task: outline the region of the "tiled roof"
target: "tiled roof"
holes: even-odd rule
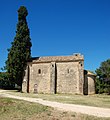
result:
[[[84,61],[84,59],[83,55],[77,54],[73,54],[75,55],[67,56],[53,56],[41,57],[33,58],[32,62],[38,63],[45,62],[62,62],[75,61]]]

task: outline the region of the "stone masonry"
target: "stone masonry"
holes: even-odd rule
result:
[[[27,65],[25,72],[25,73],[22,86],[22,90],[23,92],[34,93],[44,93],[53,94],[58,93],[75,94],[84,94],[85,89],[84,84],[86,79],[87,80],[87,74],[85,80],[84,73],[84,59],[83,55],[77,54],[73,54],[75,55],[67,56],[63,56],[43,57],[33,58],[32,61],[28,62]],[[93,88],[95,87],[93,85],[92,92],[90,93],[95,93],[95,92]]]

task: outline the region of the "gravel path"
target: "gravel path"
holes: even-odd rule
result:
[[[37,103],[48,106],[56,108],[60,110],[67,111],[69,111],[79,113],[91,115],[99,117],[110,117],[110,109],[106,108],[93,107],[89,106],[77,105],[71,104],[67,104],[56,102],[55,102],[44,100],[37,98],[22,97],[8,94],[3,91],[5,90],[0,90],[0,96],[6,97],[13,98],[21,100],[23,100],[31,102]]]

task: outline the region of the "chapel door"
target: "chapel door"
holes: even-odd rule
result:
[[[38,85],[36,83],[34,86],[34,93],[38,93],[37,89],[38,87]]]

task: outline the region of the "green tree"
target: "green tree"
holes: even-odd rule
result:
[[[24,68],[25,70],[26,63],[31,57],[31,46],[32,46],[31,42],[29,29],[27,23],[26,16],[28,15],[28,11],[27,11],[26,7],[22,6],[18,9],[18,22],[17,26],[16,35],[14,39],[14,42],[11,43],[12,45],[10,49],[8,50],[9,54],[8,52],[8,57],[6,63],[6,69],[9,75],[9,79],[17,84],[17,85],[22,86],[22,82],[24,73]]]
[[[110,59],[107,60],[101,63],[100,67],[97,69],[96,70],[97,77],[96,84],[96,89],[98,93],[105,93],[103,92],[108,93],[110,94]]]
[[[0,72],[0,88],[5,89],[14,89],[15,88],[15,84],[10,81],[9,82],[8,73],[4,72]]]

